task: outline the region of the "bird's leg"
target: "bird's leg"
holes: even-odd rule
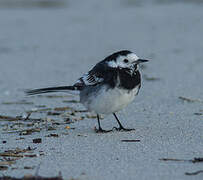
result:
[[[114,129],[119,130],[117,131],[122,131],[120,130],[125,131],[131,131],[136,129],[124,128],[117,117],[115,113],[113,113],[113,114],[117,121],[119,125],[119,128],[114,127]]]
[[[99,116],[97,113],[98,126],[100,127],[97,129],[95,128],[96,133],[105,133],[113,131],[111,130],[105,130],[101,128]]]

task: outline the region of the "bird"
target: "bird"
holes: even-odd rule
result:
[[[128,50],[120,50],[122,51],[115,52],[96,64],[93,68],[78,79],[73,85],[69,86],[64,86],[43,88],[39,89],[27,90],[26,93],[28,95],[34,95],[38,94],[55,92],[74,91],[79,91],[80,101],[85,107],[89,112],[94,112],[97,116],[98,128],[94,128],[97,133],[104,133],[109,132],[114,130],[121,131],[131,131],[136,129],[130,128],[126,128],[122,125],[117,116],[116,113],[125,107],[134,100],[135,96],[138,95],[141,85],[141,75],[139,71],[139,64],[144,63],[150,61],[145,59],[140,59],[136,54]],[[100,115],[107,115],[112,113],[120,127],[115,127],[110,130],[106,130],[102,129],[100,121]]]

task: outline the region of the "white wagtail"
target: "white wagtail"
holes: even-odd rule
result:
[[[124,128],[117,117],[115,113],[127,106],[135,97],[138,93],[141,86],[141,76],[138,67],[140,63],[147,62],[148,60],[138,58],[138,56],[130,51],[126,50],[123,50],[118,52],[114,53],[95,65],[90,71],[77,80],[75,84],[71,86],[67,86],[53,87],[38,89],[30,90],[26,92],[29,95],[62,91],[75,90],[80,92],[80,101],[88,110],[97,113],[98,127],[97,132],[110,132],[102,129],[100,123],[99,114],[113,114],[119,124],[119,128],[113,128],[117,130],[130,131],[135,129],[130,129]]]

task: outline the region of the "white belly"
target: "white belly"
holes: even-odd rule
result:
[[[105,87],[101,89],[94,89],[96,90],[89,93],[85,92],[81,92],[80,99],[82,104],[90,111],[92,111],[98,114],[108,114],[116,112],[122,109],[127,106],[127,105],[133,101],[139,90],[139,87],[137,87],[130,91],[117,88],[113,89]]]

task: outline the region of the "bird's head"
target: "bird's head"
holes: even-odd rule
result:
[[[122,50],[122,51],[117,52],[111,55],[106,58],[105,59],[106,62],[109,67],[122,69],[122,68],[126,69],[126,68],[128,69],[137,70],[139,64],[142,63],[146,62],[149,60],[141,59],[134,53],[130,51],[126,50]]]

